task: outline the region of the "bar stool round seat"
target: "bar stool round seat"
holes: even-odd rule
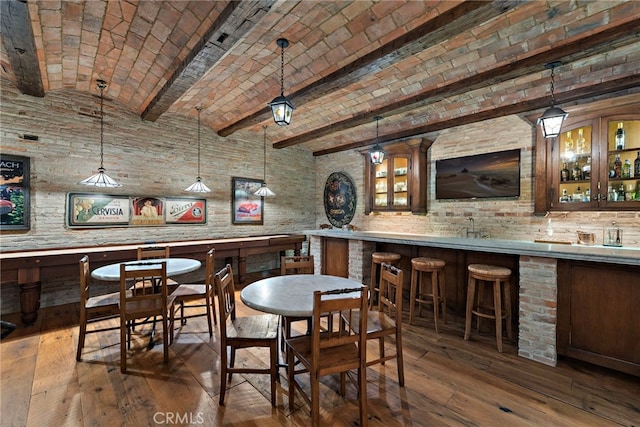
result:
[[[464,341],[470,338],[472,316],[477,315],[477,330],[480,326],[480,319],[485,318],[494,319],[495,323],[497,347],[498,351],[502,353],[502,320],[505,320],[508,340],[512,341],[510,284],[511,272],[509,268],[485,264],[469,264],[468,269],[469,277],[468,282],[465,327]],[[493,307],[484,305],[483,296],[483,285],[493,285]],[[478,286],[477,281],[481,281]]]
[[[377,282],[379,267],[382,263],[388,263],[393,265],[401,259],[401,255],[396,253],[388,252],[375,252],[372,254],[371,275],[369,290],[370,292],[369,299],[369,308],[372,308],[375,299],[377,301],[377,293],[379,292],[379,288]]]
[[[434,320],[436,333],[438,333],[438,304],[440,308],[442,319],[446,324],[446,299],[444,269],[446,264],[443,260],[434,258],[420,257],[416,257],[411,260],[412,268],[411,279],[409,315],[409,323],[411,324],[413,320],[416,303],[418,306],[418,315],[420,315],[422,304],[433,304]],[[431,287],[430,292],[427,291],[423,273],[429,273],[431,276]]]

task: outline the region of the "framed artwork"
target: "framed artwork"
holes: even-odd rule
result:
[[[69,193],[67,197],[67,226],[72,227],[84,228],[91,227],[101,227],[128,226],[131,218],[129,196],[123,196],[105,195],[90,193]]]
[[[520,196],[520,149],[511,150],[436,161],[436,199],[468,199],[505,197],[516,198]]]
[[[206,212],[206,199],[184,198],[165,198],[165,222],[168,224],[206,224],[207,217]]]
[[[67,198],[67,225],[72,228],[145,226],[155,226],[189,224],[206,224],[206,199],[190,198],[171,198],[110,195],[90,193],[68,193]]]
[[[245,224],[262,225],[264,209],[262,197],[253,194],[262,187],[263,180],[255,179],[232,177],[232,224]]]
[[[30,230],[30,198],[29,193],[30,159],[27,157],[0,154],[0,230]]]
[[[324,190],[324,206],[326,215],[330,223],[334,226],[339,228],[349,224],[354,217],[356,206],[356,196],[355,187],[349,176],[341,172],[333,172],[327,179]]]

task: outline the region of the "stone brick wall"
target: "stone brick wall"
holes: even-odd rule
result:
[[[44,99],[22,95],[11,83],[3,80],[0,116],[1,153],[31,157],[31,229],[26,232],[3,232],[1,239],[2,251],[70,246],[91,246],[104,244],[232,237],[300,231],[313,227],[315,223],[313,200],[315,182],[314,159],[310,151],[301,146],[277,150],[267,148],[267,182],[277,196],[265,200],[264,225],[232,225],[231,220],[231,178],[236,177],[263,179],[263,134],[247,132],[221,139],[206,123],[206,117],[202,115],[201,138],[201,177],[213,191],[204,196],[207,200],[207,224],[203,226],[175,226],[90,229],[69,229],[65,224],[67,194],[71,192],[134,195],[189,197],[194,195],[183,190],[195,180],[197,173],[197,115],[195,111],[192,119],[165,114],[155,122],[142,121],[138,114],[109,99],[108,88],[105,93],[104,148],[104,165],[109,175],[125,186],[118,189],[99,189],[78,185],[79,181],[95,173],[100,163],[100,121],[85,114],[99,113],[99,98],[90,95],[67,90],[48,92]],[[76,276],[53,282],[43,278],[42,306],[55,305],[77,300],[79,293]],[[19,310],[17,285],[2,285],[0,311],[14,312]],[[277,253],[266,257],[249,257],[248,271],[257,271],[277,266]],[[24,134],[39,136],[38,142],[24,139]],[[267,137],[278,129],[275,125],[267,130]]]
[[[557,364],[556,343],[557,309],[557,263],[555,259],[525,256],[521,256],[519,264],[519,323],[518,354],[523,357],[553,366]]]

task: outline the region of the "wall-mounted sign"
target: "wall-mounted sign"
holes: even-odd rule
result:
[[[336,227],[341,227],[350,223],[355,213],[356,205],[356,197],[355,186],[349,177],[345,174],[341,172],[335,172],[329,175],[325,184],[324,195],[324,204],[326,216],[331,224]]]
[[[206,199],[184,198],[171,198],[108,195],[89,193],[68,193],[67,198],[67,225],[72,228],[131,226],[160,226],[170,224],[206,224]]]
[[[232,177],[232,224],[242,224],[263,225],[264,208],[263,197],[253,194],[262,187],[263,180],[246,178]]]

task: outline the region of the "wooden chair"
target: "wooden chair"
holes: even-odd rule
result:
[[[175,297],[176,311],[179,305],[180,313],[181,325],[186,324],[187,318],[206,316],[208,325],[209,337],[213,337],[212,318],[213,314],[213,322],[217,324],[217,319],[215,305],[215,285],[214,281],[215,273],[215,249],[211,248],[206,254],[205,273],[205,284],[179,284],[177,288],[170,294]],[[185,303],[190,303],[196,301],[202,301],[204,298],[204,304],[190,304],[186,306],[187,309],[204,308],[204,311],[186,316],[184,312],[185,308]]]
[[[366,317],[368,304],[366,287],[354,289],[347,289],[323,292],[319,291],[314,292],[314,303],[311,334],[295,337],[286,340],[288,360],[289,406],[290,411],[294,410],[295,391],[298,390],[310,406],[313,426],[319,426],[320,413],[319,412],[320,378],[326,375],[340,373],[340,395],[345,396],[346,374],[348,370],[358,370],[358,389],[360,426],[367,426],[366,363],[366,334],[354,331],[366,331]],[[359,325],[352,327],[353,333],[341,327],[336,330],[323,330],[320,319],[327,315],[341,315],[350,322],[356,322],[355,316]],[[310,396],[305,393],[305,389],[295,377],[305,372],[309,372]],[[295,370],[296,359],[304,368]]]
[[[88,325],[95,322],[116,318],[120,315],[119,305],[120,299],[118,292],[95,296],[90,296],[90,287],[91,283],[89,263],[89,257],[86,255],[79,260],[80,284],[80,310],[79,333],[76,360],[81,362],[82,356],[82,350],[84,347],[86,334],[118,329],[118,326],[86,329]]]
[[[224,405],[224,399],[226,390],[227,374],[230,381],[233,373],[257,373],[270,374],[271,392],[271,403],[274,408],[276,401],[275,396],[278,358],[277,354],[278,316],[274,315],[260,315],[244,317],[236,317],[235,291],[232,267],[228,264],[215,275],[215,283],[218,302],[220,337],[220,356],[221,360],[219,405]],[[248,367],[235,367],[236,350],[251,347],[264,347],[269,349],[270,357],[268,368]],[[228,360],[227,349],[230,349],[230,357]]]
[[[170,246],[143,246],[137,248],[137,260],[157,259],[170,258]],[[167,281],[169,288],[169,293],[177,287],[178,283],[174,280],[168,277]]]
[[[296,274],[314,274],[314,257],[311,255],[303,255],[299,256],[281,256],[281,275]],[[306,317],[292,317],[282,316],[282,329],[283,337],[286,339],[291,337],[291,327],[293,322],[303,321],[307,322],[307,328],[310,329],[310,319]],[[281,343],[281,350],[284,350],[284,339]]]
[[[164,362],[168,364],[169,356],[169,345],[172,340],[174,304],[174,297],[168,295],[166,268],[166,262],[155,263],[151,261],[147,264],[128,265],[124,263],[120,265],[120,312],[121,348],[121,373],[127,373],[127,346],[125,342],[129,342],[131,331],[128,324],[137,319],[154,317],[154,330],[152,330],[149,347],[153,346],[155,327],[155,316],[161,316],[164,335],[163,342]],[[133,283],[132,290],[127,289],[128,283]],[[143,284],[152,282],[154,286],[148,287]],[[156,288],[160,292],[153,292]]]
[[[376,310],[370,310],[367,314],[366,330],[368,340],[377,339],[379,348],[379,357],[367,361],[367,367],[379,363],[384,365],[385,361],[392,359],[397,359],[398,382],[400,386],[404,387],[404,377],[402,343],[402,303],[403,271],[388,263],[381,263],[379,287],[379,296]],[[385,337],[395,337],[395,352],[391,354],[385,354]],[[342,316],[342,320],[347,323],[354,333],[360,333],[359,317],[356,313],[355,322],[349,320]]]

